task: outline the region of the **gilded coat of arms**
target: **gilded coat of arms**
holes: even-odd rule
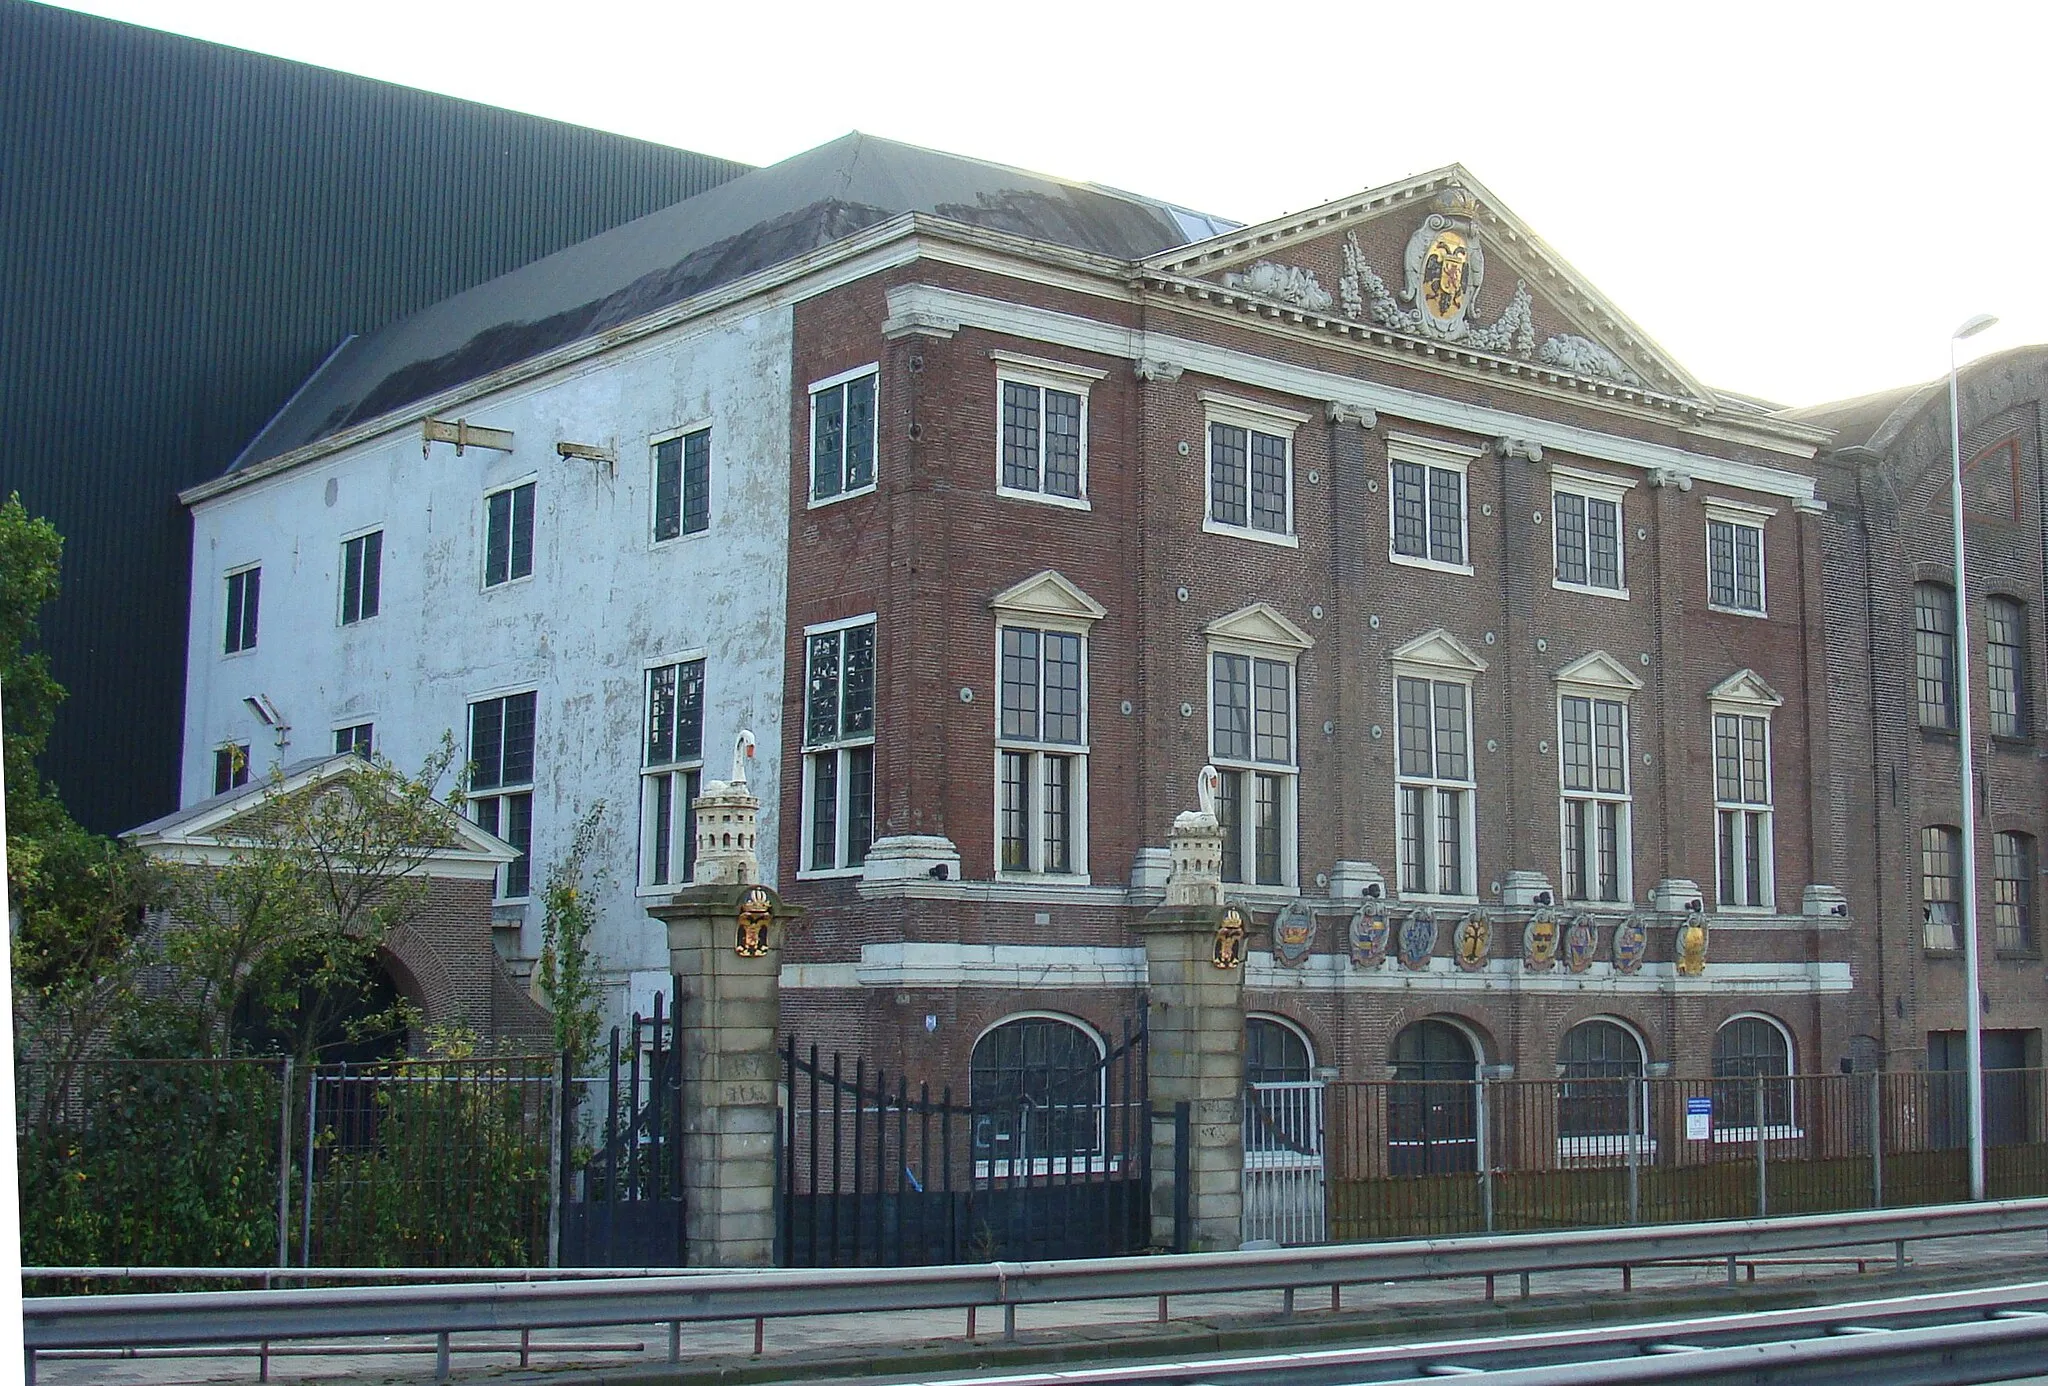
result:
[[[1575,916],[1565,935],[1564,954],[1568,970],[1575,974],[1585,973],[1590,967],[1597,947],[1597,935],[1591,915],[1583,913]]]
[[[1235,970],[1243,965],[1246,952],[1247,926],[1245,914],[1236,906],[1225,907],[1216,928],[1212,953],[1212,965],[1219,970]]]
[[[766,957],[768,953],[768,931],[773,919],[772,899],[763,887],[753,885],[741,898],[737,912],[735,952],[739,957],[754,958]]]
[[[1434,913],[1427,909],[1417,909],[1401,925],[1399,937],[1400,960],[1404,968],[1413,971],[1422,971],[1428,968],[1437,937],[1437,923]]]
[[[1559,944],[1559,924],[1557,911],[1547,908],[1540,908],[1533,913],[1524,929],[1524,969],[1533,972],[1549,971],[1555,965]]]
[[[1276,961],[1286,967],[1297,969],[1304,965],[1313,948],[1317,925],[1315,915],[1304,901],[1298,899],[1289,902],[1276,917],[1273,927],[1273,944]]]
[[[1708,947],[1708,928],[1704,920],[1695,915],[1688,918],[1678,931],[1676,969],[1681,975],[1698,976],[1705,972]]]
[[[1630,914],[1615,929],[1613,943],[1613,965],[1616,972],[1626,975],[1636,973],[1641,967],[1647,948],[1647,930],[1639,916]]]
[[[1349,946],[1351,966],[1365,970],[1379,969],[1385,960],[1389,941],[1389,926],[1387,905],[1383,900],[1374,899],[1363,902],[1352,917],[1349,927]]]
[[[1462,917],[1454,932],[1454,955],[1460,969],[1468,972],[1484,970],[1488,964],[1491,941],[1490,920],[1482,913],[1470,913]]]

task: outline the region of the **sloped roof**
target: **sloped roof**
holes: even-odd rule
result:
[[[629,222],[341,345],[235,460],[231,473],[288,452],[348,427],[791,259],[911,211],[1126,260],[1137,260],[1235,226],[1169,203],[880,139],[856,132]]]
[[[1829,447],[1832,452],[1853,446],[1868,446],[1885,428],[1885,424],[1906,405],[1908,415],[1916,413],[1925,402],[1913,403],[1915,395],[1940,392],[1941,382],[1897,387],[1854,398],[1783,410],[1778,417],[1832,429],[1836,434]]]

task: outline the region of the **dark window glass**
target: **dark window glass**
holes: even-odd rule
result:
[[[856,490],[872,484],[875,473],[876,412],[876,376],[870,375],[847,383],[843,388],[846,394],[846,434],[845,489]]]
[[[1397,462],[1392,465],[1393,546],[1395,554],[1426,559],[1429,555],[1428,539],[1427,468],[1419,464]]]
[[[677,537],[681,533],[683,488],[682,439],[664,440],[654,448],[655,473],[653,537],[657,542]]]
[[[1758,1017],[1740,1017],[1725,1024],[1715,1035],[1712,1063],[1714,1076],[1713,1109],[1714,1126],[1725,1129],[1753,1129],[1757,1126],[1758,1100],[1761,1095],[1764,1127],[1788,1127],[1792,1124],[1791,1062],[1789,1045],[1782,1030]]]
[[[811,870],[829,870],[838,866],[838,777],[839,755],[834,752],[809,757],[812,769],[811,835],[812,839]]]
[[[708,529],[709,499],[709,452],[710,434],[708,430],[700,430],[683,438],[682,529],[684,533],[698,533]]]
[[[258,615],[260,602],[261,568],[253,568],[228,576],[227,581],[227,605],[224,650],[227,654],[254,648],[257,642]]]
[[[1260,1017],[1248,1017],[1245,1023],[1246,1056],[1245,1069],[1247,1083],[1306,1082],[1311,1078],[1310,1056],[1306,1044],[1294,1030],[1278,1022]]]
[[[1428,679],[1397,678],[1397,694],[1399,733],[1399,774],[1420,777],[1434,777],[1434,742],[1431,703],[1431,683]]]
[[[1960,903],[1962,899],[1960,834],[1954,827],[1935,825],[1922,828],[1921,840],[1924,946],[1935,951],[1955,950],[1960,944]]]
[[[1264,885],[1278,885],[1283,883],[1281,798],[1282,784],[1280,777],[1262,774],[1254,776],[1256,796],[1256,818],[1254,828],[1254,846],[1256,883]]]
[[[1280,764],[1293,764],[1291,726],[1290,666],[1282,661],[1254,660],[1254,735],[1253,758],[1262,762]]]
[[[1403,1028],[1390,1047],[1395,1079],[1388,1087],[1387,1129],[1389,1172],[1396,1175],[1469,1173],[1477,1169],[1476,1055],[1468,1038],[1454,1026],[1439,1020],[1424,1020]]]
[[[531,575],[533,568],[535,482],[492,493],[486,498],[487,520],[484,586],[492,586]]]
[[[1284,438],[1257,432],[1251,432],[1251,501],[1250,524],[1254,528],[1276,533],[1287,533],[1287,443]]]
[[[1221,873],[1223,881],[1239,883],[1245,881],[1243,855],[1242,825],[1246,820],[1247,782],[1251,777],[1248,771],[1222,770],[1217,805],[1217,815],[1222,838]]]
[[[1554,541],[1557,579],[1562,582],[1583,584],[1587,581],[1587,565],[1586,502],[1584,497],[1572,493],[1556,492],[1553,501]]]
[[[1249,446],[1249,434],[1245,429],[1217,423],[1210,427],[1210,463],[1211,518],[1215,523],[1242,526],[1248,525],[1249,503],[1246,464]]]
[[[806,707],[806,742],[813,745],[828,744],[838,738],[840,723],[841,653],[840,631],[813,634],[808,640],[808,672]]]
[[[1448,564],[1462,564],[1465,560],[1464,547],[1463,474],[1454,470],[1431,468],[1430,474],[1429,520],[1430,530],[1430,558]]]
[[[1433,686],[1436,730],[1436,774],[1440,779],[1470,780],[1465,685],[1437,681]]]
[[[1082,739],[1082,698],[1081,637],[1073,633],[1047,631],[1043,637],[1044,665],[1044,721],[1042,734],[1044,741],[1078,745]]]
[[[1710,604],[1738,610],[1762,612],[1763,608],[1761,555],[1762,531],[1760,527],[1721,520],[1710,520],[1708,526]]]
[[[2008,598],[1996,597],[1989,600],[1987,631],[1988,672],[1987,693],[1993,735],[2019,737],[2027,733],[2025,658],[2026,625],[2023,606]]]
[[[1915,585],[1915,646],[1918,719],[1921,726],[1950,730],[1956,727],[1955,609],[1952,589],[1939,584],[1922,582]]]
[[[849,628],[843,632],[845,654],[843,704],[841,734],[849,737],[872,734],[874,725],[875,658],[876,629],[873,623]]]
[[[505,881],[504,895],[507,899],[527,896],[530,891],[531,820],[532,798],[530,792],[503,796],[505,804],[505,830],[502,835],[505,841],[519,852],[519,857],[504,868]]]
[[[1033,759],[1028,752],[1001,752],[1000,813],[1000,849],[1002,870],[1023,871],[1030,869],[1029,839],[1031,806],[1030,767]]]
[[[1250,659],[1244,656],[1218,653],[1213,656],[1213,754],[1220,758],[1247,760],[1252,756],[1250,717]]]
[[[353,753],[367,759],[373,754],[373,723],[365,723],[338,729],[335,733],[335,754]]]
[[[1597,498],[1586,501],[1587,517],[1588,579],[1589,585],[1617,590],[1621,585],[1620,540],[1620,507],[1615,501]]]
[[[974,1113],[974,1159],[1002,1170],[1013,1162],[1056,1161],[1099,1154],[1102,1140],[1103,1052],[1079,1026],[1053,1018],[1030,1016],[1001,1024],[976,1042],[971,1059],[971,1101]],[[1065,1171],[1066,1166],[1052,1163],[1045,1172]],[[1016,1172],[1020,1175],[1033,1167],[1027,1164]]]
[[[820,499],[838,495],[844,490],[845,416],[845,392],[843,387],[835,387],[813,395],[813,473],[812,496]]]
[[[1045,423],[1044,492],[1072,500],[1081,497],[1082,398],[1076,394],[1051,389],[1044,391]]]
[[[240,744],[233,744],[216,749],[214,765],[213,793],[217,795],[246,784],[249,778],[249,746]]]
[[[2000,952],[2028,954],[2036,950],[2032,925],[2032,903],[2036,878],[2034,840],[2028,835],[2010,832],[1994,833],[1994,882],[1993,899],[1996,947]]]
[[[1004,382],[1002,407],[1003,447],[1003,485],[1015,489],[1038,492],[1041,454],[1040,388],[1017,382]]]
[[[343,566],[342,624],[352,624],[374,616],[378,613],[381,595],[381,553],[382,535],[381,531],[348,540],[344,545]]]
[[[702,747],[704,661],[699,660],[656,668],[648,672],[646,765],[652,766],[699,758]]]
[[[1003,737],[1022,740],[1038,740],[1040,731],[1039,707],[1040,679],[1038,652],[1038,631],[1005,627],[1002,632],[1002,653],[1001,724]]]
[[[1641,1052],[1633,1037],[1619,1025],[1601,1019],[1581,1023],[1567,1033],[1560,1053],[1564,1081],[1559,1098],[1558,1129],[1560,1137],[1622,1135],[1642,1129],[1641,1099],[1633,1090],[1642,1074]]]
[[[846,866],[862,865],[873,840],[873,767],[874,749],[871,745],[847,749],[844,753],[847,763],[848,787],[848,836]]]
[[[1066,873],[1072,870],[1071,840],[1072,836],[1072,785],[1073,757],[1049,755],[1044,758],[1044,871],[1052,873]]]
[[[651,834],[653,853],[650,884],[670,884],[674,797],[674,776],[664,774],[652,777],[653,802],[652,807],[653,825]]]

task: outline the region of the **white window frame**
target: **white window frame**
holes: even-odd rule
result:
[[[1791,1031],[1779,1018],[1761,1012],[1746,1011],[1727,1016],[1716,1029],[1715,1038],[1738,1021],[1749,1019],[1764,1021],[1778,1033],[1785,1046],[1787,1073],[1781,1081],[1786,1085],[1788,1125],[1765,1125],[1760,1134],[1755,1125],[1722,1127],[1717,1122],[1711,1132],[1712,1144],[1752,1144],[1760,1138],[1766,1141],[1801,1139],[1806,1135],[1799,1120],[1797,1050]],[[1712,1083],[1740,1081],[1709,1076]],[[1713,1061],[1713,1047],[1710,1043],[1709,1051],[1710,1076]]]
[[[535,698],[533,775],[523,782],[500,783],[468,797],[471,822],[482,825],[476,814],[477,805],[484,799],[499,800],[499,827],[504,827],[505,800],[523,794],[528,800],[527,892],[517,896],[505,894],[511,863],[499,867],[494,876],[494,905],[526,904],[532,899],[535,851],[533,843],[534,813],[541,741],[539,719],[541,708],[537,685],[532,684],[486,690],[465,698],[465,733],[464,752],[471,762],[475,760],[473,707],[482,703],[502,700],[531,693]]]
[[[381,536],[386,532],[386,525],[378,524],[356,530],[341,536],[339,543],[337,625],[345,629],[355,627],[376,619],[383,613],[383,545]],[[365,541],[372,535],[379,535],[378,596],[377,610],[369,615],[358,615],[353,621],[347,618],[348,597],[348,550],[350,545]],[[358,609],[361,604],[359,584]]]
[[[530,474],[488,487],[483,493],[481,500],[483,528],[479,554],[479,564],[484,592],[496,592],[532,581],[538,569],[539,508],[538,473]],[[529,538],[531,550],[531,567],[526,574],[511,575],[511,531],[507,537],[507,578],[498,582],[490,582],[489,563],[490,531],[490,502],[497,495],[514,491],[529,484],[535,489],[532,519],[533,531]],[[516,501],[508,515],[508,525],[516,524]]]
[[[879,381],[879,362],[871,362],[811,383],[808,388],[809,404],[805,442],[805,488],[808,508],[818,508],[873,493],[878,485],[881,468],[879,441],[882,402]],[[857,488],[845,488],[845,451],[843,434],[839,464],[839,474],[843,489],[823,498],[816,494],[816,414],[820,395],[862,378],[875,377],[874,408],[872,423],[872,475],[865,484]]]
[[[876,747],[880,716],[881,654],[877,613],[866,614],[807,626],[803,631],[801,696],[798,705],[802,766],[798,880],[858,877],[864,874],[865,863],[847,865],[851,775],[847,774],[848,750]],[[864,627],[875,628],[875,703],[871,711],[871,729],[865,733],[812,743],[808,723],[809,646],[814,636]],[[834,862],[840,864],[827,868],[812,868],[813,850],[815,759],[824,754],[835,755]],[[870,773],[870,853],[876,836],[875,794],[878,787]],[[844,714],[844,639],[841,643],[841,720]]]
[[[1390,563],[1440,572],[1472,575],[1475,570],[1472,562],[1469,472],[1472,462],[1484,455],[1484,448],[1394,431],[1387,436],[1386,509],[1388,520],[1388,555]],[[1395,474],[1396,465],[1419,465],[1425,468],[1425,548],[1429,543],[1428,500],[1431,484],[1428,471],[1454,471],[1459,479],[1462,562],[1453,563],[1430,556],[1405,555],[1396,549]]]
[[[1775,843],[1775,752],[1771,717],[1784,700],[1749,670],[1743,670],[1710,691],[1707,748],[1710,783],[1714,796],[1709,838],[1715,867],[1715,899],[1717,912],[1751,915],[1776,914]],[[1758,719],[1763,727],[1765,801],[1758,803],[1721,798],[1717,759],[1719,719],[1724,716]],[[1722,879],[1720,841],[1722,813],[1760,814],[1763,823],[1760,838],[1760,903],[1728,904],[1730,883]],[[1747,846],[1746,831],[1740,840]],[[1738,759],[1740,730],[1738,723]]]
[[[1554,463],[1551,468],[1552,585],[1555,589],[1626,601],[1630,598],[1626,552],[1626,494],[1636,486],[1637,482]],[[1612,588],[1592,583],[1591,519],[1589,510],[1587,521],[1586,582],[1573,582],[1558,576],[1558,533],[1556,496],[1560,493],[1570,494],[1587,502],[1598,501],[1612,503],[1616,510],[1616,568],[1618,583]]]
[[[1291,548],[1300,547],[1295,521],[1295,437],[1300,426],[1312,420],[1310,414],[1211,391],[1201,391],[1199,397],[1203,407],[1201,486],[1203,531]],[[1285,451],[1285,529],[1273,531],[1215,520],[1211,492],[1214,462],[1212,428],[1219,424],[1282,439]],[[1249,521],[1250,455],[1247,451],[1247,517]]]
[[[705,481],[707,525],[704,530],[692,531],[686,529],[688,481],[687,461],[688,437],[697,434],[711,435],[713,422],[709,419],[697,419],[679,426],[652,434],[647,439],[649,488],[647,514],[647,528],[650,549],[664,548],[708,535],[711,531],[710,520],[711,459],[708,455]],[[679,458],[678,533],[667,538],[657,537],[660,494],[658,449],[665,443],[682,440],[682,454]],[[711,448],[712,441],[707,435],[706,448]]]
[[[359,715],[343,720],[333,722],[330,726],[330,734],[337,735],[345,731],[354,731],[357,727],[370,727],[370,750],[373,755],[376,749],[377,734],[375,729],[376,717]],[[337,750],[334,754],[348,753]]]
[[[1206,627],[1202,671],[1202,696],[1207,724],[1205,747],[1211,764],[1221,772],[1271,776],[1280,780],[1280,883],[1257,883],[1255,793],[1247,798],[1247,810],[1237,823],[1239,860],[1250,880],[1225,883],[1233,896],[1291,897],[1299,894],[1299,810],[1301,767],[1301,746],[1299,704],[1299,657],[1314,644],[1310,637],[1266,604],[1254,604]],[[1216,755],[1215,673],[1218,654],[1253,660],[1247,707],[1252,754],[1248,759]],[[1286,667],[1288,678],[1289,759],[1285,764],[1257,759],[1257,661],[1276,663]]]
[[[1477,837],[1478,747],[1476,740],[1476,676],[1486,670],[1486,662],[1441,628],[1436,628],[1390,652],[1391,677],[1388,687],[1394,767],[1392,798],[1395,857],[1394,894],[1404,900],[1472,905],[1478,900],[1479,858]],[[1462,685],[1465,693],[1467,759],[1472,773],[1467,781],[1404,775],[1400,768],[1400,727],[1399,680],[1406,678]],[[1404,789],[1419,788],[1431,791],[1425,821],[1425,850],[1430,878],[1437,874],[1436,791],[1447,790],[1463,792],[1459,819],[1465,848],[1462,865],[1464,891],[1454,894],[1437,891],[1409,892],[1403,886],[1406,877],[1401,828]],[[1431,694],[1432,771],[1435,764],[1434,690]]]
[[[689,856],[690,838],[695,823],[692,801],[683,797],[691,775],[696,774],[701,795],[704,737],[702,724],[708,707],[710,670],[706,650],[696,649],[645,661],[641,667],[640,773],[640,815],[638,836],[637,895],[658,896],[669,894],[692,883],[686,873],[666,882],[652,880],[652,871],[659,847],[655,808],[661,779],[672,783],[668,850],[671,876],[678,876]],[[697,753],[657,764],[647,762],[648,719],[651,713],[651,678],[658,670],[699,662],[705,663]]]
[[[1048,1177],[1076,1173],[1112,1173],[1123,1168],[1123,1156],[1109,1152],[1106,1136],[1107,1103],[1107,1040],[1093,1025],[1071,1014],[1045,1010],[1025,1010],[1009,1013],[983,1029],[969,1047],[970,1099],[973,1103],[972,1081],[973,1055],[983,1039],[1004,1026],[1023,1020],[1050,1020],[1065,1023],[1083,1032],[1094,1043],[1097,1053],[1097,1148],[1101,1153],[1091,1156],[1045,1156],[998,1160],[974,1157],[974,1178]]]
[[[1626,909],[1635,898],[1632,868],[1634,775],[1630,761],[1633,745],[1633,697],[1644,686],[1619,661],[1603,651],[1595,651],[1560,670],[1557,675],[1556,725],[1560,843],[1558,898],[1568,904]],[[1583,698],[1620,705],[1622,737],[1621,760],[1625,788],[1620,792],[1566,789],[1564,719],[1566,698]],[[1578,901],[1569,897],[1570,804],[1574,801],[1617,804],[1617,897],[1611,900],[1590,896]],[[1597,878],[1597,820],[1588,814],[1588,841],[1582,845],[1590,878]],[[1597,784],[1597,707],[1593,723],[1595,771]]]
[[[1701,502],[1706,513],[1705,548],[1706,595],[1709,609],[1719,612],[1767,620],[1769,613],[1767,578],[1767,521],[1778,513],[1776,509],[1722,497],[1708,496]],[[1755,530],[1757,534],[1757,575],[1758,605],[1755,609],[1715,602],[1713,598],[1713,556],[1712,527],[1716,522]]]
[[[1090,389],[1094,383],[1107,377],[1106,371],[993,349],[987,354],[997,365],[995,391],[995,480],[997,495],[1086,512],[1092,509],[1089,490],[1089,455]],[[1044,391],[1049,389],[1080,397],[1078,473],[1078,497],[1066,497],[1044,492]],[[1006,484],[1004,423],[1006,386],[1012,383],[1040,389],[1040,443],[1038,465],[1039,489],[1027,489]]]
[[[223,607],[216,628],[222,630],[221,658],[232,658],[246,655],[257,649],[260,637],[262,591],[261,572],[263,564],[260,559],[231,567],[222,571],[220,589],[223,599]],[[238,645],[233,649],[227,648],[227,618],[230,608],[229,592],[236,579],[243,578],[251,572],[257,573],[257,631],[247,644]],[[244,613],[247,606],[247,585],[244,581]]]
[[[1647,1129],[1650,1092],[1649,1081],[1649,1049],[1642,1032],[1632,1023],[1614,1014],[1599,1014],[1585,1017],[1569,1026],[1559,1040],[1560,1048],[1568,1034],[1582,1025],[1597,1021],[1614,1025],[1628,1035],[1637,1047],[1639,1073],[1636,1079],[1635,1110],[1644,1128],[1631,1135],[1625,1131],[1620,1133],[1556,1137],[1559,1161],[1624,1158],[1633,1150],[1641,1158],[1654,1158],[1658,1148],[1657,1138]],[[1558,1064],[1558,1094],[1561,1101],[1564,1065],[1561,1059]]]

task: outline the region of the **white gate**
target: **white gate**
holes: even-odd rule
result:
[[[1269,1240],[1284,1245],[1314,1244],[1326,1240],[1323,1141],[1324,1084],[1319,1081],[1252,1083],[1246,1088],[1243,1127],[1244,1151],[1242,1236],[1246,1241]]]

